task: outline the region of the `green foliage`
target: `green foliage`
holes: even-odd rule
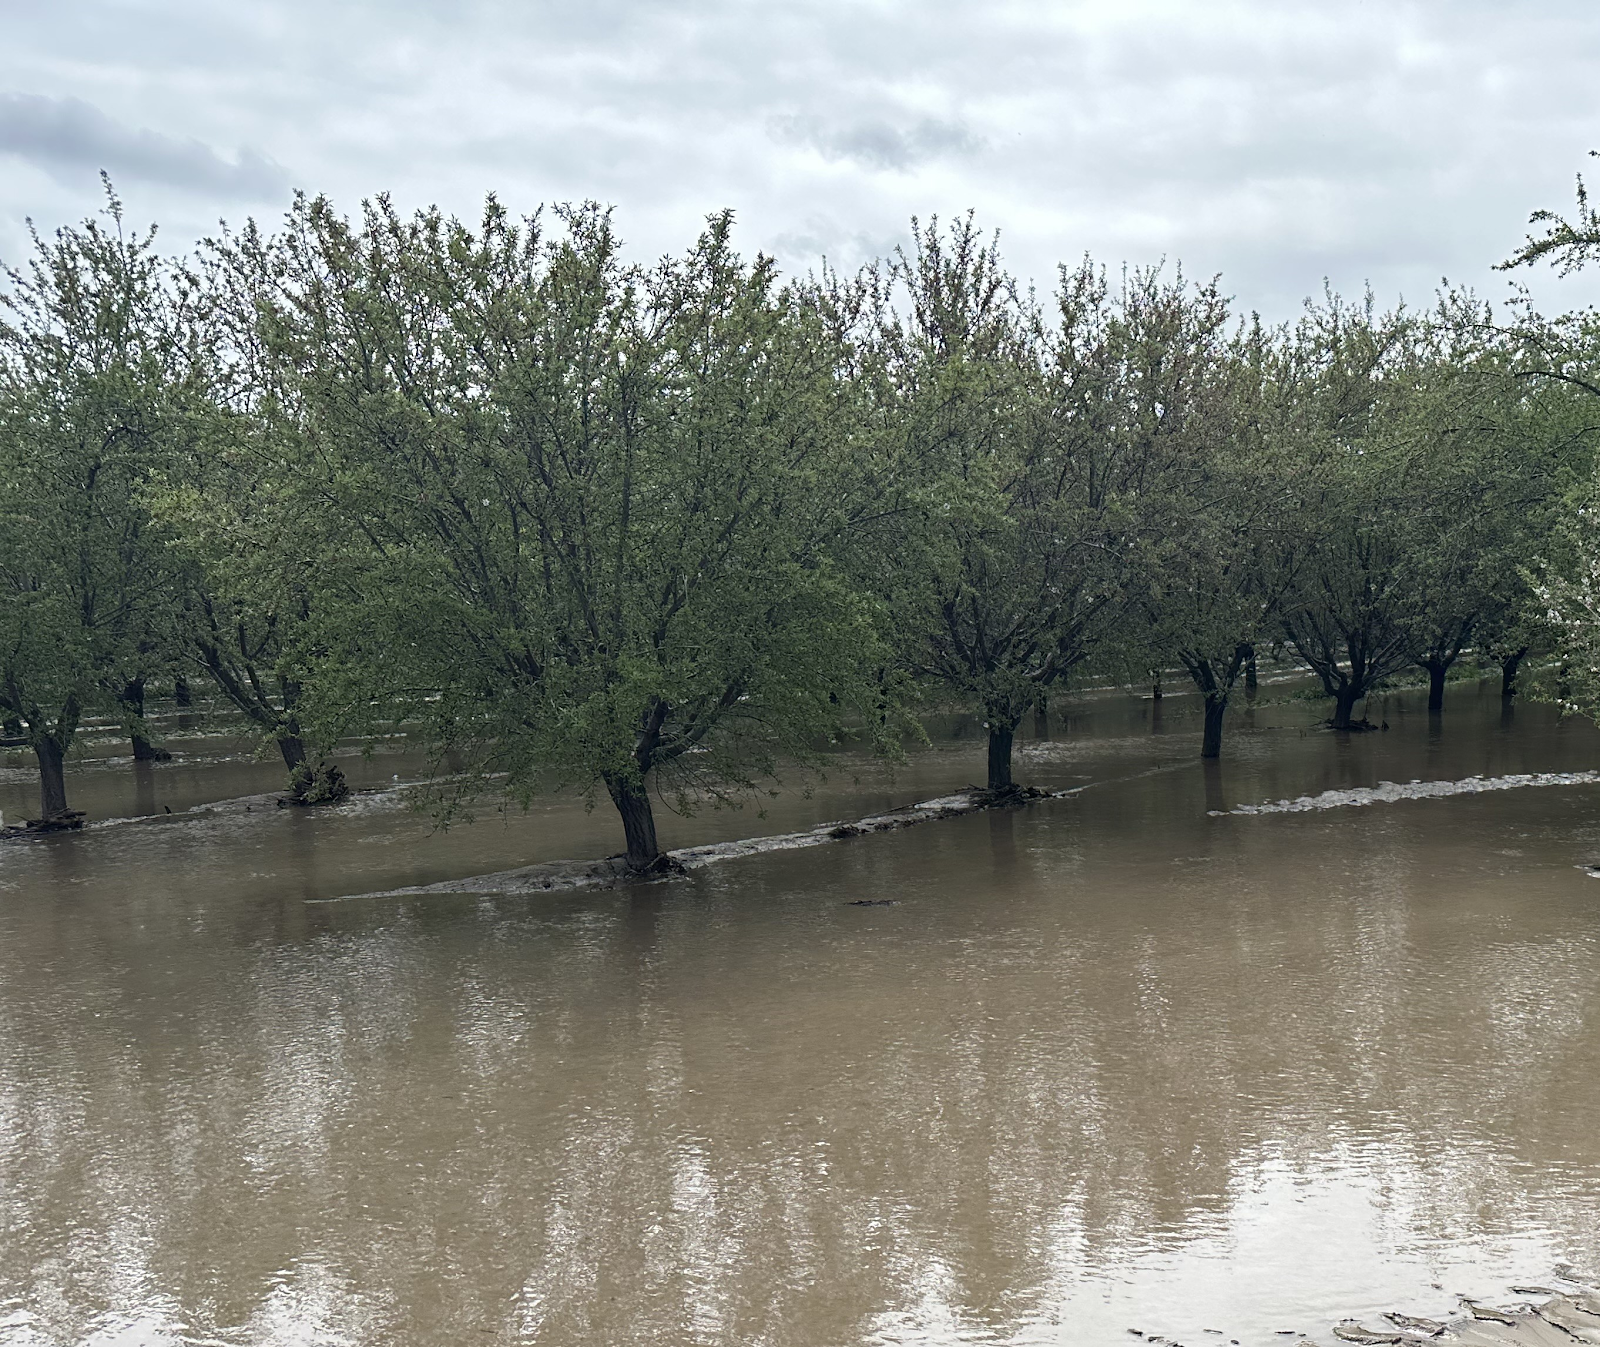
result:
[[[1600,213],[1590,206],[1585,182],[1580,174],[1576,180],[1576,215],[1572,221],[1550,210],[1541,209],[1533,213],[1529,223],[1546,225],[1545,232],[1539,236],[1529,235],[1520,249],[1498,267],[1507,270],[1549,259],[1562,276],[1569,276],[1600,256]],[[1590,151],[1592,157],[1600,157],[1600,152]]]
[[[0,711],[39,751],[48,812],[65,810],[59,767],[88,708],[119,708],[139,744],[144,682],[188,670],[206,676],[284,756],[292,800],[332,801],[344,786],[323,756],[341,739],[400,731],[436,754],[446,817],[478,791],[605,790],[620,811],[633,865],[659,864],[651,800],[737,802],[849,736],[893,754],[919,697],[970,705],[989,723],[991,788],[1011,787],[1011,737],[1025,713],[1089,666],[1133,679],[1180,664],[1206,703],[1205,754],[1217,753],[1227,701],[1254,648],[1284,649],[1317,674],[1342,726],[1365,694],[1412,665],[1427,668],[1436,693],[1465,650],[1515,663],[1543,641],[1564,655],[1563,700],[1588,707],[1596,546],[1578,502],[1593,472],[1595,315],[1546,322],[1516,308],[1507,326],[1471,295],[1447,292],[1432,311],[1383,313],[1329,296],[1289,329],[1234,322],[1219,288],[1167,270],[1064,269],[1049,305],[1020,289],[972,218],[914,226],[911,247],[855,276],[782,281],[770,259],[740,257],[723,213],[685,254],[645,267],[627,261],[608,212],[592,204],[514,220],[492,197],[472,227],[432,210],[405,217],[380,197],[349,221],[322,198],[300,198],[276,233],[247,222],[180,265],[157,255],[151,236],[125,237],[114,197],[108,218],[38,241],[32,267],[10,274],[0,352]],[[1580,221],[1539,251],[1582,261],[1587,201]]]
[[[1183,417],[1182,436],[1174,436],[1167,452],[1170,476],[1163,529],[1140,569],[1142,584],[1124,627],[1119,659],[1125,670],[1154,669],[1175,658],[1200,692],[1208,713],[1207,753],[1216,750],[1221,712],[1256,645],[1272,638],[1283,596],[1294,577],[1300,539],[1294,529],[1296,462],[1270,430],[1279,358],[1258,322],[1223,339],[1225,311],[1212,292],[1200,292],[1205,304],[1190,304],[1190,321],[1177,323],[1152,364],[1172,382],[1158,400],[1167,418]],[[1183,313],[1180,294],[1170,296],[1176,314]]]
[[[882,354],[885,457],[896,466],[903,512],[890,566],[878,559],[875,580],[884,585],[901,659],[917,675],[978,706],[994,721],[1012,727],[1043,685],[1068,668],[1076,652],[1062,645],[1077,594],[1058,595],[1057,503],[1044,488],[1047,469],[1039,455],[1030,455],[1032,401],[1040,382],[1031,317],[999,260],[968,218],[953,227],[947,243],[935,223],[915,230],[915,252],[898,255],[876,296],[874,343]],[[889,305],[896,290],[904,297],[904,314]]]
[[[350,792],[342,771],[336,764],[320,763],[315,767],[303,761],[296,764],[289,774],[289,803],[306,806],[338,802],[348,797]]]
[[[850,528],[860,501],[836,346],[824,314],[803,290],[779,287],[770,260],[743,261],[731,249],[729,216],[715,217],[692,252],[647,271],[624,264],[607,213],[591,207],[562,212],[552,238],[537,220],[515,223],[491,200],[477,232],[431,212],[406,220],[380,200],[353,226],[320,200],[300,202],[283,237],[232,248],[223,259],[257,298],[264,341],[289,380],[278,410],[301,457],[284,480],[294,518],[319,518],[322,666],[305,683],[326,736],[396,718],[522,794],[551,779],[637,801],[646,780],[663,781],[681,807],[750,790],[785,757],[804,757],[846,730],[851,711],[885,744],[895,729],[875,670],[883,666],[869,606],[838,575],[829,544]]]
[[[308,486],[315,471],[295,412],[286,410],[275,362],[256,340],[257,298],[241,275],[212,260],[195,284],[204,301],[199,327],[208,335],[202,372],[205,395],[189,408],[184,439],[146,486],[146,502],[170,535],[173,655],[208,678],[294,770],[307,755],[301,712],[304,682],[324,663],[325,625],[341,611],[332,562],[339,554],[336,528]]]
[[[1010,738],[1024,713],[1093,653],[1132,604],[1151,595],[1152,573],[1172,551],[1217,411],[1218,363],[1227,308],[1214,286],[1195,288],[1155,271],[1132,273],[1115,294],[1092,264],[1063,274],[1051,324],[1003,271],[994,242],[982,239],[969,216],[941,234],[936,222],[916,230],[913,252],[898,255],[880,290],[877,340],[884,354],[887,433],[906,485],[904,533],[887,578],[900,658],[928,684],[981,709],[990,729],[990,789],[1010,787]]]
[[[183,290],[154,248],[154,233],[130,236],[123,232],[120,203],[109,190],[106,217],[46,238],[34,235],[34,255],[26,269],[7,271],[9,286],[0,296],[0,708],[22,724],[42,766],[44,816],[66,809],[59,761],[73,743],[80,717],[93,706],[114,709],[126,684],[163,666],[171,622],[165,548],[140,500],[142,484],[171,448],[186,387],[188,356]]]

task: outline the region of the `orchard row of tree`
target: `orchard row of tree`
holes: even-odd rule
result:
[[[430,211],[405,218],[380,198],[352,222],[321,199],[299,199],[276,233],[249,224],[178,258],[126,228],[114,195],[105,216],[36,240],[32,260],[9,274],[0,329],[0,717],[39,759],[43,822],[71,821],[62,764],[90,711],[120,715],[139,754],[151,754],[144,689],[202,678],[277,746],[302,801],[339,793],[323,754],[339,740],[402,730],[476,781],[519,795],[557,783],[616,803],[634,868],[660,864],[650,797],[733,797],[850,735],[892,753],[927,703],[970,707],[988,723],[990,790],[1012,790],[1012,732],[1053,689],[1084,678],[1182,665],[1205,703],[1204,755],[1218,754],[1228,699],[1258,649],[1284,652],[1318,676],[1343,731],[1370,690],[1412,668],[1427,671],[1437,707],[1451,665],[1470,649],[1504,662],[1508,685],[1526,653],[1578,640],[1560,619],[1597,595],[1582,534],[1600,412],[1587,373],[1599,349],[1592,319],[1496,313],[1467,293],[1444,293],[1431,311],[1385,311],[1330,295],[1276,329],[1234,314],[1220,289],[1159,266],[1112,276],[1088,262],[1064,268],[1048,301],[1019,286],[972,220],[912,227],[913,246],[855,275],[782,279],[769,259],[740,257],[721,214],[686,253],[645,268],[625,259],[608,211],[589,205],[518,221],[492,199],[475,227]]]

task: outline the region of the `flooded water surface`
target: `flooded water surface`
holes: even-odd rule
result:
[[[1321,706],[1289,700],[1231,717],[1220,769],[1202,768],[1192,699],[1084,698],[1019,746],[1019,779],[1083,791],[1068,799],[708,866],[667,884],[538,896],[351,897],[618,847],[610,813],[558,799],[440,833],[407,804],[420,763],[400,752],[346,763],[364,795],[324,812],[275,809],[276,771],[198,739],[171,765],[86,759],[72,778],[76,804],[113,823],[0,849],[0,1344],[706,1344],[830,1347],[896,1343],[1131,1343],[1130,1329],[1184,1343],[1331,1343],[1335,1321],[1388,1309],[1449,1318],[1460,1294],[1504,1299],[1509,1285],[1600,1271],[1600,880],[1600,785],[1581,779],[1412,797],[1378,785],[1600,770],[1600,734],[1531,705],[1506,713],[1490,684],[1455,686],[1441,722],[1400,694],[1379,710],[1391,729],[1341,740],[1312,727]],[[662,820],[669,846],[783,831],[940,795],[980,773],[984,746],[969,727],[945,726],[895,774],[853,759],[767,809]],[[28,764],[15,756],[0,783],[7,818],[30,811]],[[1234,812],[1334,791],[1313,808]]]

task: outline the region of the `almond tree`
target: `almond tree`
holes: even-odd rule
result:
[[[1203,704],[1202,758],[1220,757],[1224,719],[1234,687],[1250,668],[1256,644],[1274,633],[1298,562],[1298,539],[1293,528],[1297,484],[1293,459],[1272,432],[1273,405],[1281,370],[1274,338],[1256,324],[1223,344],[1212,327],[1196,332],[1204,359],[1191,358],[1192,386],[1172,398],[1186,397],[1192,422],[1186,452],[1188,471],[1182,480],[1185,514],[1165,535],[1148,571],[1139,609],[1150,660],[1175,658],[1192,680]]]
[[[125,713],[160,652],[168,608],[168,560],[142,501],[142,485],[169,445],[187,360],[180,288],[154,249],[154,233],[125,235],[120,204],[108,186],[105,218],[34,239],[34,255],[26,269],[9,270],[0,300],[0,711],[19,724],[39,763],[42,825],[72,824],[80,817],[68,809],[64,765],[84,715],[96,707]],[[134,704],[128,725],[136,744],[145,738],[141,705]]]
[[[896,410],[888,425],[908,474],[920,483],[920,508],[895,559],[893,602],[904,660],[934,688],[980,711],[988,729],[988,790],[1012,791],[1012,744],[1020,718],[1085,660],[1146,588],[1158,557],[1185,513],[1200,418],[1227,308],[1214,287],[1192,287],[1159,269],[1129,274],[1115,293],[1091,263],[1062,273],[1054,321],[1048,323],[1002,268],[994,242],[980,237],[970,216],[941,233],[936,223],[915,229],[912,253],[898,255],[881,298],[880,332]]]
[[[1371,301],[1355,307],[1332,295],[1324,305],[1310,308],[1288,343],[1276,430],[1296,459],[1299,545],[1303,559],[1281,609],[1280,628],[1292,654],[1316,674],[1335,705],[1330,724],[1335,730],[1355,729],[1354,708],[1374,689],[1412,662],[1419,596],[1413,571],[1409,520],[1401,507],[1408,448],[1398,415],[1418,362],[1419,327],[1416,318],[1403,311],[1378,315]]]
[[[631,869],[663,866],[651,795],[666,790],[678,806],[739,797],[788,759],[809,757],[859,708],[882,728],[871,615],[830,562],[830,540],[849,527],[856,469],[836,330],[812,295],[780,284],[770,259],[742,260],[732,249],[730,215],[715,216],[689,253],[646,270],[625,263],[608,214],[592,206],[561,211],[549,236],[538,219],[515,222],[492,199],[477,230],[430,211],[405,220],[381,199],[352,224],[321,200],[300,202],[281,236],[232,248],[226,264],[254,275],[262,338],[292,391],[296,464],[285,476],[305,512],[337,525],[341,540],[323,550],[319,586],[332,616],[316,619],[326,664],[307,686],[325,725],[348,729],[394,717],[518,797],[561,782],[591,795],[603,786],[620,815]]]

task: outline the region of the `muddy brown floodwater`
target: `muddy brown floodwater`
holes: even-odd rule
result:
[[[1600,882],[1578,866],[1600,860],[1600,786],[1585,781],[1413,798],[1375,785],[1600,769],[1600,734],[1532,705],[1504,714],[1493,684],[1454,686],[1441,724],[1406,693],[1375,709],[1392,729],[1343,741],[1308,729],[1321,707],[1288,701],[1232,717],[1219,773],[1201,768],[1193,699],[1086,698],[1020,749],[1019,779],[1086,790],[1071,799],[707,866],[687,878],[626,891],[345,898],[617,848],[612,818],[567,801],[437,834],[390,788],[326,812],[279,811],[251,795],[276,785],[275,770],[171,729],[181,760],[147,770],[101,755],[75,768],[73,801],[106,821],[83,832],[0,847],[0,1344],[707,1344],[826,1347],[897,1343],[1135,1343],[1128,1330],[1185,1343],[1332,1343],[1335,1322],[1391,1310],[1448,1320],[1463,1293],[1494,1304],[1512,1284],[1600,1270]],[[669,846],[790,830],[940,795],[981,772],[982,739],[948,724],[895,777],[845,758],[811,796],[663,824]],[[401,752],[345,763],[356,785],[403,784],[419,764]],[[17,755],[0,779],[6,816],[29,812],[32,778]],[[1316,809],[1226,811],[1333,791]]]

